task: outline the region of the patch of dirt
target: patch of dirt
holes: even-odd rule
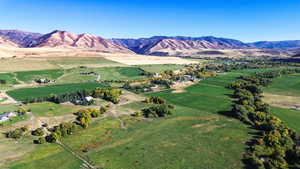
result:
[[[292,96],[279,95],[268,93],[264,93],[264,97],[263,100],[267,103],[271,105],[283,108],[291,109],[300,110],[300,97]]]
[[[197,82],[186,81],[188,82],[184,82],[176,83],[170,87],[174,88],[172,89],[176,89],[171,92],[173,93],[182,93],[186,91],[184,89],[187,87],[192,85],[196,83]]]

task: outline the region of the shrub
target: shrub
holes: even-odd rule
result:
[[[43,128],[37,128],[36,130],[32,131],[32,135],[37,136],[43,136],[45,134]]]

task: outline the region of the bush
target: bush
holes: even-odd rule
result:
[[[149,104],[164,104],[167,102],[165,100],[158,96],[153,96],[149,98],[146,98],[144,102],[145,102]]]
[[[43,136],[45,134],[43,128],[37,128],[36,130],[32,131],[32,135],[37,136]]]
[[[45,137],[41,137],[36,140],[34,140],[34,143],[37,144],[42,144],[46,143],[46,138]]]
[[[155,107],[146,108],[142,110],[143,115],[147,118],[151,118],[164,117],[171,115],[172,113],[173,106],[167,105],[163,104],[165,105],[153,106]]]
[[[6,132],[6,137],[9,138],[19,139],[20,138],[25,135],[28,131],[28,128],[26,127],[23,127],[16,129],[7,133]]]

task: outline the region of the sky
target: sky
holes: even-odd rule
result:
[[[54,30],[64,30],[76,33],[88,33],[93,34],[107,38],[136,38],[165,35],[166,36],[191,36],[195,37],[204,36],[211,36],[231,38],[249,42],[267,40],[271,41],[282,40],[300,40],[300,0],[130,0],[28,0],[0,0],[0,29],[15,29],[33,32],[48,33]]]

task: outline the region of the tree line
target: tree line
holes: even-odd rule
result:
[[[300,140],[300,135],[291,129],[280,119],[270,113],[270,106],[262,101],[262,87],[265,87],[271,84],[273,78],[288,74],[299,73],[300,69],[287,69],[285,70],[279,70],[257,73],[247,76],[241,76],[239,80],[229,85],[228,88],[235,90],[233,96],[236,100],[232,106],[232,110],[226,114],[234,117],[256,129],[258,133],[256,137],[249,141],[249,145],[246,153],[244,156],[244,161],[246,165],[246,168],[257,169],[293,169],[300,168],[300,149],[295,143]]]

